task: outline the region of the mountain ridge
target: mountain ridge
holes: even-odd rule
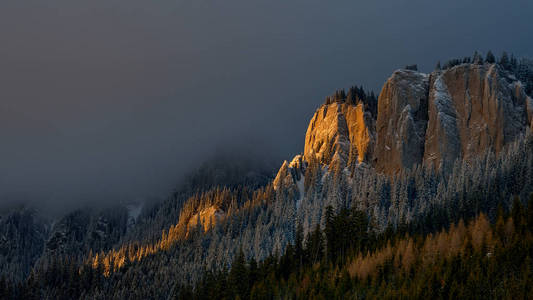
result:
[[[386,174],[394,174],[405,168],[411,168],[418,163],[438,168],[450,169],[456,159],[464,158],[468,159],[487,149],[499,152],[504,145],[515,139],[528,128],[533,128],[533,99],[527,95],[523,84],[513,75],[498,64],[479,64],[467,63],[454,66],[446,70],[437,70],[429,74],[404,69],[395,71],[385,83],[377,101],[377,116],[373,117],[370,110],[361,101],[354,103],[338,96],[332,103],[328,101],[317,109],[311,120],[306,134],[304,150],[304,158],[308,160],[312,157],[328,165],[339,162],[341,165],[367,163]]]
[[[510,208],[510,196],[528,197],[533,191],[533,137],[530,130],[530,97],[526,97],[522,84],[498,66],[465,64],[427,75],[411,70],[400,70],[393,73],[377,98],[359,88],[336,92],[315,113],[306,132],[304,152],[283,163],[276,176],[268,179],[260,173],[247,177],[253,167],[229,168],[208,164],[167,199],[156,205],[146,206],[130,226],[130,212],[124,207],[108,214],[99,212],[74,212],[54,224],[47,239],[39,239],[44,251],[42,257],[32,256],[37,262],[26,262],[24,270],[33,274],[24,282],[32,289],[32,278],[45,278],[59,268],[59,262],[67,258],[66,269],[80,271],[65,280],[76,283],[78,276],[92,276],[97,283],[84,287],[80,295],[90,298],[114,293],[115,297],[152,297],[175,288],[177,282],[193,284],[201,280],[203,270],[221,271],[230,266],[240,252],[247,259],[262,261],[284,251],[298,238],[297,231],[304,235],[320,231],[331,215],[349,207],[366,215],[369,233],[380,233],[413,224],[423,224],[422,230],[429,232],[463,218],[468,219],[481,212],[494,221],[497,207]],[[510,133],[510,139],[483,139],[490,146],[483,150],[473,149],[469,158],[451,156],[453,169],[445,170],[424,162],[424,151],[410,152],[414,149],[426,148],[426,135],[430,127],[429,121],[433,116],[442,121],[459,119],[454,98],[457,92],[441,74],[453,75],[452,79],[464,82],[464,77],[455,76],[453,70],[483,70],[483,83],[489,74],[506,75],[496,81],[487,79],[487,86],[497,86],[496,92],[472,94],[471,101],[484,100],[485,95],[492,95],[500,116],[506,107],[515,113],[500,121],[512,127],[493,134],[487,130],[487,137]],[[64,293],[52,280],[42,288],[51,295]],[[380,170],[379,162],[395,162],[390,169]],[[519,130],[512,131],[515,119]],[[477,120],[474,112],[467,120]],[[9,269],[16,269],[18,265],[13,263]],[[19,246],[18,256],[25,250]],[[431,100],[436,108],[431,111]],[[458,103],[467,103],[462,97]],[[462,95],[471,94],[464,89]],[[24,231],[14,232],[24,236]],[[458,129],[457,140],[461,141]]]

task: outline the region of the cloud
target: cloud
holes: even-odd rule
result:
[[[424,1],[308,1],[190,0],[180,1],[102,0],[79,2],[63,0],[37,1],[5,0],[0,5],[0,83],[0,166],[0,204],[15,201],[33,201],[44,206],[113,201],[167,194],[186,171],[197,165],[218,149],[228,146],[253,144],[259,156],[290,158],[302,150],[307,122],[324,97],[337,88],[360,84],[377,91],[394,68],[417,62],[422,70],[430,71],[438,60],[467,55],[475,50],[499,52],[504,49],[520,55],[531,55],[532,40],[528,37],[533,28],[527,14],[533,4],[486,1],[481,5],[474,2],[450,1],[438,5]]]

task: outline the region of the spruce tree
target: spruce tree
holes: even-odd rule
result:
[[[487,53],[485,61],[490,64],[492,64],[496,62],[496,60],[494,54],[489,50]]]
[[[483,59],[481,54],[480,54],[476,51],[475,51],[473,56],[472,58],[472,62],[473,64],[482,65],[483,63]]]
[[[527,206],[527,221],[528,229],[532,231],[533,231],[533,192],[530,196]]]
[[[511,215],[512,213],[513,223],[516,231],[520,231],[521,232],[523,228],[523,207],[521,203],[520,199],[518,196],[514,196],[513,199],[512,210]]]
[[[7,287],[7,283],[6,279],[4,275],[3,274],[0,278],[0,299],[7,299],[9,295],[8,292]]]
[[[510,67],[512,71],[516,71],[518,68],[518,61],[514,55],[515,54],[511,54],[510,63]]]
[[[241,246],[238,254],[234,260],[232,265],[231,270],[228,276],[228,279],[231,291],[233,292],[235,296],[239,296],[242,300],[247,298],[248,284],[248,277],[245,258],[244,253]]]
[[[507,52],[504,51],[500,59],[499,63],[504,69],[508,70],[510,66],[510,63],[509,58]]]

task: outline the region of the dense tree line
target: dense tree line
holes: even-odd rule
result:
[[[27,275],[35,263],[41,256],[45,247],[46,238],[49,233],[49,229],[44,221],[37,217],[35,211],[27,208],[23,208],[0,217],[0,278],[3,274],[10,280],[23,280]]]
[[[334,103],[347,103],[351,105],[356,105],[361,104],[364,106],[365,110],[370,112],[374,118],[377,116],[377,106],[378,98],[373,91],[368,92],[361,86],[353,86],[348,89],[347,93],[344,89],[339,89],[332,95],[326,97],[325,104],[328,105]]]
[[[184,291],[205,279],[203,275],[206,270],[211,278],[216,278],[238,262],[256,260],[259,269],[275,262],[287,267],[281,273],[287,274],[286,281],[291,281],[292,269],[299,269],[301,265],[340,266],[348,264],[357,251],[364,253],[385,245],[380,236],[397,232],[426,235],[482,214],[492,222],[497,222],[499,205],[505,210],[513,207],[513,194],[525,200],[533,190],[533,137],[528,133],[524,137],[510,144],[497,155],[490,151],[471,161],[457,161],[449,174],[419,167],[404,172],[393,178],[378,174],[372,169],[360,165],[354,174],[334,166],[329,170],[318,162],[310,161],[305,168],[302,189],[296,184],[276,189],[270,184],[251,193],[242,193],[242,189],[218,189],[191,197],[190,211],[194,212],[204,203],[212,204],[227,198],[228,203],[240,198],[234,210],[206,231],[200,226],[190,229],[186,238],[175,238],[173,230],[165,230],[156,241],[126,243],[112,250],[93,254],[92,259],[80,261],[67,257],[47,260],[35,268],[23,285],[11,290],[16,292],[29,290],[43,298],[61,298],[67,290],[76,289],[80,298],[103,299],[112,297],[137,299],[144,298],[165,298],[169,291]],[[268,293],[263,290],[276,286],[263,283],[263,288],[256,287],[257,293]],[[297,257],[294,261],[285,259],[281,254],[289,252]],[[47,281],[31,279],[52,276]],[[264,280],[278,280],[270,275]],[[85,289],[78,287],[89,282]],[[314,282],[313,276],[306,281]],[[75,288],[68,287],[71,281]]]
[[[327,251],[321,252],[318,259],[313,259],[312,238],[316,233],[310,233],[305,241],[298,239],[279,257],[272,255],[258,264],[253,258],[246,263],[242,250],[229,271],[208,272],[195,288],[181,285],[172,292],[175,299],[344,299],[348,298],[367,299],[412,298],[421,299],[492,299],[496,298],[523,299],[533,297],[533,279],[530,275],[533,271],[533,198],[532,194],[526,209],[516,197],[511,212],[505,212],[501,207],[495,222],[491,224],[483,213],[467,221],[461,220],[449,228],[425,234],[418,233],[414,227],[399,227],[394,231],[390,229],[369,239],[366,227],[357,227],[361,232],[349,236],[344,233],[351,228],[341,226],[318,231],[320,243],[327,239]],[[356,219],[360,212],[343,209],[337,216],[330,216],[332,223],[345,224]],[[346,251],[338,251],[344,247],[332,241],[332,237],[338,238],[338,243],[348,245]],[[354,243],[354,240],[366,240],[366,244]]]

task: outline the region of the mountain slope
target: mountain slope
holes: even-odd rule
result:
[[[349,207],[366,216],[368,234],[377,234],[390,230],[398,230],[408,225],[420,233],[434,232],[462,219],[467,220],[483,212],[493,221],[497,216],[496,207],[510,208],[510,198],[515,195],[525,200],[533,191],[533,137],[531,133],[531,98],[526,95],[524,86],[499,64],[461,64],[429,74],[408,70],[395,71],[377,98],[359,88],[351,88],[347,95],[339,91],[316,111],[307,129],[303,155],[297,155],[290,163],[285,160],[272,182],[260,172],[234,172],[229,167],[218,171],[230,174],[224,181],[211,165],[163,202],[145,208],[131,228],[110,249],[108,244],[97,249],[80,263],[74,260],[60,263],[62,257],[51,256],[35,268],[34,274],[20,286],[43,297],[60,298],[66,291],[58,281],[71,288],[76,298],[165,298],[170,290],[200,281],[206,269],[216,272],[226,269],[241,251],[244,258],[262,261],[283,252],[302,235],[320,231],[332,216]],[[68,236],[65,250],[83,240]],[[44,283],[34,286],[34,278],[40,278]],[[57,255],[73,255],[61,250]],[[329,241],[324,247],[332,247]]]

